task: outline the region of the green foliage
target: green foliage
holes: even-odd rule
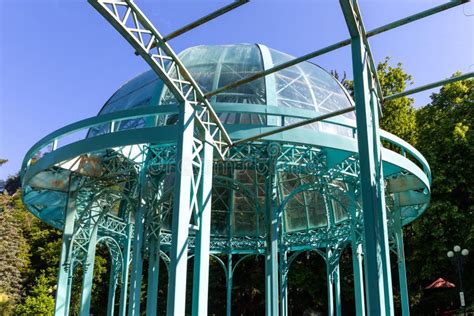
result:
[[[21,187],[20,178],[18,174],[16,174],[16,175],[8,177],[5,183],[5,189],[10,195],[14,195],[20,188]]]
[[[62,236],[61,231],[51,227],[34,216],[24,208],[21,198],[21,190],[12,195],[5,193],[0,195],[0,315],[50,315],[50,308],[54,308],[54,292],[49,291],[56,285]],[[93,304],[93,313],[100,315],[104,314],[107,306],[108,268],[109,262],[107,252],[103,247],[98,247],[94,269]],[[82,272],[79,268],[74,274],[73,293],[71,300],[71,314],[77,314],[80,304],[80,291],[82,280]],[[49,290],[46,294],[45,287]],[[51,307],[50,300],[53,302]]]
[[[36,277],[35,283],[29,295],[23,304],[17,306],[16,311],[16,315],[22,316],[37,315],[41,315],[48,316],[54,314],[54,299],[51,293],[53,292],[53,287],[48,277],[46,277],[42,272],[37,279]]]
[[[380,127],[385,130],[397,136],[414,145],[416,141],[417,132],[415,110],[413,106],[413,99],[404,97],[384,102],[382,111],[383,115],[380,121]],[[390,66],[390,58],[386,56],[385,60],[377,65],[377,71],[382,92],[384,96],[390,95],[404,91],[408,85],[412,83],[412,77],[403,70],[401,63],[397,63],[395,67]],[[353,97],[353,81],[346,79],[345,73],[342,77],[335,71],[332,72],[336,79],[340,80],[342,84],[349,92]],[[384,144],[385,147],[390,147],[388,144]]]
[[[474,80],[466,80],[445,85],[439,92],[431,95],[432,102],[417,111],[416,116],[419,132],[417,146],[427,160],[432,170],[433,180],[430,206],[425,213],[406,230],[406,241],[408,272],[412,301],[418,311],[428,311],[437,306],[448,306],[454,302],[454,306],[459,306],[456,292],[446,293],[444,302],[434,293],[422,289],[438,277],[444,277],[458,285],[458,280],[446,255],[447,251],[458,244],[472,252],[474,248],[474,172],[472,165],[474,157]],[[468,303],[474,301],[474,290],[472,286],[474,277],[471,273],[465,273],[466,299]],[[474,271],[474,260],[467,260],[465,271]]]
[[[0,194],[0,286],[0,293],[3,297],[3,315],[9,315],[6,311],[10,309],[21,300],[24,276],[29,262],[29,246],[22,233],[22,227],[18,216],[19,211],[14,208],[15,198],[6,194]]]
[[[386,131],[394,134],[408,142],[415,145],[417,132],[416,123],[415,111],[413,107],[413,99],[404,97],[389,101],[385,101],[383,105],[383,115],[380,122],[380,127]],[[412,77],[402,70],[402,64],[398,63],[395,67],[390,66],[389,63],[390,59],[387,57],[384,61],[378,64],[377,69],[382,92],[384,96],[401,92],[405,90],[407,85],[412,83]]]

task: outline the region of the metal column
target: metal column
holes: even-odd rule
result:
[[[398,269],[399,274],[400,292],[401,298],[402,316],[408,316],[410,315],[408,290],[407,281],[405,261],[404,251],[403,238],[403,232],[401,229],[396,236],[397,249]]]
[[[287,316],[288,314],[288,251],[286,250],[280,250],[280,267],[279,265],[280,271],[280,312],[282,316]]]
[[[133,316],[140,315],[141,286],[142,278],[143,258],[142,249],[143,245],[144,229],[144,223],[145,205],[141,202],[135,215],[135,219],[133,245],[132,267],[130,287],[130,291],[128,311],[128,316]],[[140,185],[144,186],[143,181]]]
[[[93,276],[96,250],[98,224],[91,219],[95,216],[99,217],[99,215],[95,214],[89,219],[91,227],[87,227],[81,228],[90,230],[90,232],[86,256],[83,265],[83,275],[82,290],[80,312],[79,314],[82,316],[90,316],[90,309],[92,293]],[[98,213],[98,210],[85,210],[85,212]]]
[[[149,242],[149,258],[147,291],[146,310],[146,316],[156,316],[157,312],[158,291],[160,266],[160,242],[159,238],[152,236]]]
[[[338,316],[342,316],[341,303],[341,296],[340,277],[340,269],[339,264],[338,262],[334,269],[333,274],[333,278],[335,290],[335,305],[336,315]]]
[[[201,159],[201,176],[197,194],[198,211],[197,218],[197,228],[195,240],[195,249],[193,283],[192,316],[207,315],[208,299],[209,271],[210,236],[211,224],[212,187],[213,163],[213,146],[211,145],[212,139],[211,135],[206,131],[201,131],[204,136],[203,148],[200,153]]]
[[[328,312],[328,316],[334,316],[334,288],[333,283],[334,283],[332,267],[331,266],[329,256],[327,256],[326,259],[326,263],[327,283],[327,292]]]
[[[278,209],[275,204],[276,191],[275,184],[275,163],[273,159],[270,159],[269,166],[269,172],[265,183],[266,187],[266,197],[265,204],[268,233],[267,234],[265,262],[265,279],[266,307],[266,316],[275,316],[279,315],[279,298],[278,251]],[[272,154],[269,149],[270,156]]]
[[[68,271],[68,282],[66,292],[66,296],[65,311],[66,315],[69,315],[70,304],[72,292],[73,275],[74,271],[74,263],[72,262]]]
[[[351,245],[352,251],[352,261],[354,277],[354,286],[356,314],[358,316],[365,316],[365,303],[364,286],[363,263],[362,244],[354,243]]]
[[[357,7],[357,2],[349,0],[339,0],[351,35],[355,100],[356,104],[356,115],[358,146],[359,153],[361,189],[363,206],[364,234],[364,261],[365,267],[367,308],[370,315],[394,315],[390,266],[390,260],[388,250],[388,237],[381,156],[378,115],[378,106],[377,97],[383,96],[375,96],[371,83],[373,79],[369,67],[370,51],[364,40],[365,33]]]
[[[131,217],[132,215],[131,212],[127,215],[127,231],[126,229],[127,238],[125,238],[124,245],[122,263],[122,273],[120,295],[119,316],[126,316],[127,310],[128,283],[129,275],[129,271],[131,251],[131,244],[133,229],[133,225],[131,222]]]
[[[339,262],[340,254],[340,249],[335,248],[331,247],[327,247],[325,257],[327,278],[328,312],[328,316],[334,316],[335,312],[337,316],[341,316],[341,310],[340,287]]]
[[[191,187],[191,182],[193,178],[193,167],[194,113],[193,109],[189,103],[185,102],[180,110],[178,123],[179,133],[176,161],[176,173],[173,204],[172,225],[172,237],[170,253],[169,285],[167,303],[167,314],[175,316],[184,316],[186,305],[186,284],[188,253],[188,241],[190,212],[191,197],[193,193]]]
[[[76,212],[76,208],[74,195],[69,191],[65,209],[65,217],[61,250],[58,280],[57,284],[55,306],[55,316],[61,316],[68,315],[69,305],[69,300],[72,282],[72,273],[73,267],[71,255],[71,239],[74,231],[74,227]]]
[[[232,306],[232,297],[233,277],[232,254],[230,252],[227,257],[227,261],[226,280],[226,314],[227,316],[231,316]]]
[[[365,316],[365,304],[364,285],[363,262],[363,251],[362,247],[363,237],[363,231],[361,217],[361,211],[357,206],[356,201],[357,199],[354,186],[350,186],[348,192],[350,195],[351,207],[350,205],[351,223],[351,248],[353,272],[354,292],[355,308],[357,316]]]
[[[402,223],[401,216],[401,211],[397,204],[398,204],[398,200],[396,197],[395,202],[396,206],[394,223],[395,237],[397,260],[399,277],[400,295],[402,314],[404,316],[410,316],[408,289],[406,271],[404,250],[403,233]]]
[[[108,297],[107,314],[108,316],[112,316],[114,315],[115,303],[116,290],[118,281],[118,275],[117,262],[113,257],[112,260],[110,268],[109,286],[108,293]]]

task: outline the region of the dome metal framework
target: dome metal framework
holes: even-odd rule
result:
[[[131,80],[114,93],[96,116],[66,126],[41,139],[27,154],[22,168],[23,202],[33,214],[64,232],[55,308],[55,315],[68,315],[73,273],[79,265],[83,268],[81,315],[89,315],[95,252],[97,244],[106,244],[112,258],[107,314],[114,315],[115,300],[119,302],[119,315],[139,315],[144,258],[148,260],[146,315],[156,315],[160,261],[165,263],[169,277],[167,311],[169,315],[185,315],[187,257],[194,257],[192,315],[207,315],[209,256],[214,257],[226,273],[227,315],[231,313],[233,273],[241,261],[250,256],[265,255],[266,315],[288,315],[287,286],[289,269],[295,257],[304,251],[315,251],[325,260],[327,269],[329,314],[341,315],[339,258],[344,248],[350,246],[352,251],[355,299],[357,315],[393,314],[389,251],[397,255],[403,315],[409,314],[402,227],[421,215],[429,203],[431,176],[428,164],[418,151],[400,138],[379,129],[378,122],[381,95],[366,37],[456,5],[455,1],[368,33],[364,31],[356,2],[340,1],[351,35],[350,40],[297,59],[262,45],[248,44],[192,47],[176,55],[165,40],[178,35],[162,37],[133,1],[90,0],[91,4],[127,39],[153,69]],[[341,84],[327,72],[305,60],[347,44],[352,44],[355,103]],[[245,2],[232,3],[186,28],[193,28]],[[120,286],[120,298],[115,298],[116,288]]]

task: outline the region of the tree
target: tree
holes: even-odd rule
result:
[[[466,80],[445,85],[439,92],[431,95],[431,103],[417,111],[416,116],[419,131],[417,146],[429,163],[433,176],[430,206],[420,218],[416,220],[407,232],[406,244],[409,279],[412,302],[416,304],[418,311],[428,311],[434,307],[459,301],[455,296],[445,295],[447,302],[441,303],[432,295],[422,289],[438,277],[444,277],[457,284],[457,278],[445,253],[457,244],[474,251],[474,172],[472,165],[474,158],[474,80]],[[465,273],[466,302],[472,304],[474,299],[473,289],[470,285],[474,283],[474,275]],[[467,260],[465,271],[474,271],[474,260]]]
[[[415,144],[417,131],[416,122],[415,111],[413,107],[413,99],[405,97],[401,97],[393,100],[383,102],[383,115],[380,122],[380,127],[384,130],[396,135],[411,144]],[[412,83],[412,76],[403,71],[402,63],[397,63],[396,68],[389,65],[390,58],[386,56],[385,60],[377,65],[377,70],[382,92],[384,96],[402,92],[406,89],[407,85]]]
[[[0,193],[0,296],[2,296],[2,315],[9,315],[14,305],[18,303],[21,299],[24,277],[29,261],[29,246],[22,234],[21,224],[17,215],[17,211],[14,207],[14,198],[6,193]]]
[[[396,135],[411,144],[415,145],[417,132],[415,110],[413,106],[413,99],[405,97],[383,102],[382,109],[383,114],[380,121],[380,127],[384,130]],[[395,94],[404,91],[408,85],[412,83],[412,76],[406,73],[403,69],[401,63],[397,63],[395,67],[390,66],[390,58],[386,57],[383,62],[378,63],[377,68],[377,72],[382,92],[384,96]],[[353,81],[346,79],[346,73],[341,77],[336,70],[331,73],[349,92],[354,97],[353,85]],[[385,147],[391,147],[387,144],[384,144]]]

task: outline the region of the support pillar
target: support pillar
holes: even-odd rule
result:
[[[82,292],[81,299],[80,316],[90,316],[90,310],[92,292],[93,277],[95,258],[97,238],[97,225],[99,224],[93,223],[95,224],[90,224],[95,226],[84,228],[85,229],[89,229],[91,230],[89,238],[87,252],[86,257],[83,264],[83,275]],[[93,209],[91,212],[95,212]]]
[[[406,271],[404,251],[403,238],[403,231],[400,230],[396,237],[397,239],[397,248],[398,270],[399,274],[400,292],[401,298],[402,316],[410,316],[409,303],[409,299],[407,282]]]
[[[68,273],[68,282],[66,292],[66,311],[65,309],[66,315],[69,315],[70,304],[72,292],[72,288],[74,269],[74,264],[71,260],[71,264]]]
[[[357,243],[352,243],[352,261],[354,277],[354,288],[355,298],[356,316],[365,316],[365,304],[364,285],[363,264],[362,245]]]
[[[158,290],[159,281],[160,259],[160,242],[159,238],[153,237],[149,242],[149,258],[147,290],[146,313],[147,316],[156,316],[157,312]]]
[[[197,224],[198,228],[195,239],[195,251],[193,281],[192,315],[207,315],[208,299],[209,271],[210,240],[211,222],[212,187],[213,155],[212,136],[207,132],[201,132],[204,136],[203,148],[200,153],[201,157],[201,169],[202,175],[200,181],[198,192],[198,209]]]
[[[369,315],[394,315],[388,239],[387,217],[386,213],[381,153],[381,147],[379,133],[379,119],[378,115],[379,107],[378,98],[383,96],[377,96],[374,91],[372,75],[370,71],[370,48],[365,41],[365,32],[355,0],[339,0],[351,35],[355,100],[356,104],[356,116],[361,188],[363,208],[364,252],[364,263],[365,267],[367,311]]]
[[[339,259],[340,255],[339,250],[332,248],[327,247],[326,252],[325,259],[326,263],[327,281],[328,303],[328,316],[335,316],[333,315],[342,316],[341,309],[341,299],[340,280]]]
[[[143,255],[142,253],[144,230],[144,220],[145,206],[141,203],[135,215],[135,225],[133,243],[132,269],[131,276],[130,289],[130,293],[128,309],[128,316],[136,316],[140,315],[141,286],[142,280]]]
[[[327,270],[326,268],[327,276],[327,290],[328,310],[328,316],[334,316],[334,289],[333,282],[334,284],[333,274],[331,270],[330,262],[329,264],[327,261]]]
[[[401,216],[401,211],[398,205],[398,200],[396,197],[395,202],[396,210],[394,215],[395,217],[395,226],[394,224],[395,236],[396,248],[398,271],[399,275],[400,295],[402,314],[402,316],[410,316],[408,289],[406,271],[404,250],[403,233],[402,223]]]
[[[279,316],[279,298],[278,251],[278,209],[275,205],[275,198],[276,194],[275,183],[275,165],[273,159],[271,159],[269,165],[269,173],[266,180],[266,197],[265,204],[268,233],[267,235],[265,261],[265,273],[266,313],[267,316]],[[270,149],[271,144],[269,146]]]
[[[170,253],[169,285],[167,303],[167,314],[175,316],[184,316],[186,305],[186,284],[188,253],[188,232],[189,228],[191,197],[193,193],[191,189],[191,182],[194,176],[193,172],[194,118],[195,114],[190,104],[186,101],[182,106],[179,116],[178,126],[179,132],[176,161],[176,173],[173,204],[172,225],[172,237]]]
[[[71,292],[73,266],[71,254],[72,251],[71,246],[76,213],[75,196],[70,191],[66,202],[64,228],[63,229],[63,237],[62,241],[60,262],[56,293],[55,308],[55,316],[64,316],[68,315],[69,307],[69,299]]]
[[[133,224],[131,222],[131,218],[132,214],[130,212],[127,216],[128,220],[127,229],[126,233],[127,237],[124,242],[123,250],[122,267],[122,273],[120,295],[119,316],[126,316],[127,310],[128,283],[129,277],[129,271],[131,252],[131,244],[133,228]]]
[[[108,294],[107,316],[112,316],[114,315],[115,303],[116,290],[118,281],[118,274],[117,263],[116,259],[112,258],[110,269],[109,285]]]
[[[336,316],[342,316],[341,301],[341,296],[340,277],[340,272],[339,263],[338,263],[335,268],[333,272],[334,275],[333,280],[334,278],[335,296],[335,306]]]
[[[357,316],[365,316],[365,305],[364,284],[363,261],[363,250],[362,246],[363,238],[363,234],[361,218],[361,211],[357,206],[356,202],[357,198],[355,193],[357,189],[353,186],[350,186],[348,192],[350,194],[351,234],[351,248],[353,272],[355,310]]]
[[[232,299],[233,277],[234,271],[232,253],[232,238],[234,230],[233,225],[233,217],[235,205],[235,191],[232,187],[229,191],[229,198],[228,203],[229,207],[229,211],[227,215],[227,239],[229,250],[227,257],[226,283],[226,316],[231,316],[232,312]],[[235,171],[231,168],[232,179],[235,180]]]
[[[288,255],[286,250],[282,250],[284,251],[281,251],[280,260],[280,312],[282,316],[287,316],[288,314],[288,260],[287,255]]]
[[[227,257],[226,284],[226,314],[227,316],[231,316],[232,306],[232,297],[233,277],[232,254],[230,252]]]

